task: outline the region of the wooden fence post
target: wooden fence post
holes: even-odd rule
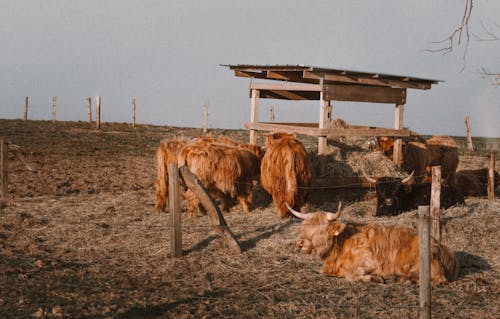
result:
[[[198,198],[200,202],[205,208],[210,218],[214,224],[215,229],[223,239],[228,248],[234,253],[241,253],[241,247],[229,228],[218,206],[208,193],[203,185],[195,175],[185,166],[181,166],[179,169],[180,174],[186,185]]]
[[[419,222],[418,226],[419,242],[419,307],[420,319],[431,319],[431,296],[430,273],[430,247],[429,224],[429,206],[418,206]]]
[[[8,165],[7,161],[8,157],[8,146],[4,139],[5,138],[0,138],[0,166],[1,178],[0,180],[1,184],[0,191],[2,199],[6,199],[8,196],[8,169],[7,165]]]
[[[136,99],[134,96],[132,99],[132,120],[133,126],[135,129],[136,123]]]
[[[182,242],[181,219],[181,200],[180,195],[179,176],[179,172],[178,167],[176,163],[169,163],[168,166],[169,199],[169,210],[171,214],[171,222],[172,226],[171,233],[171,252],[174,257],[182,257]]]
[[[441,240],[440,217],[440,208],[441,186],[441,166],[432,166],[432,173],[431,196],[430,205],[431,227],[431,236],[440,242]]]
[[[495,187],[494,183],[495,175],[495,156],[494,152],[491,152],[490,155],[488,165],[488,186],[487,191],[488,199],[489,201],[493,201],[495,197],[494,189]]]
[[[471,152],[474,150],[471,137],[470,125],[469,116],[465,116],[466,133],[467,137],[467,150]]]
[[[204,120],[203,129],[203,134],[206,134],[208,130],[208,101],[205,101],[204,106],[203,116]]]
[[[100,124],[100,114],[101,102],[101,98],[102,97],[98,96],[96,98],[96,127],[99,131],[101,127]]]
[[[91,97],[87,97],[88,113],[88,123],[91,124],[92,122],[92,99]]]
[[[24,106],[24,121],[27,121],[28,117],[28,96],[25,97]]]
[[[56,119],[56,114],[57,100],[57,96],[53,96],[52,99],[52,122],[55,123]]]

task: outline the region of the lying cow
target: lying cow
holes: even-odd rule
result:
[[[261,164],[261,186],[272,196],[273,200],[279,211],[281,217],[291,216],[286,207],[285,203],[289,203],[294,207],[298,209],[304,203],[307,192],[306,188],[310,185],[312,178],[312,165],[307,155],[306,149],[302,143],[295,138],[295,134],[290,134],[279,132],[270,134],[266,138],[266,143],[267,149]]]
[[[460,192],[465,196],[487,196],[488,178],[488,171],[487,167],[482,169],[470,170],[461,170],[456,173],[456,185]],[[494,186],[497,187],[500,185],[500,174],[494,170]]]
[[[249,208],[252,198],[253,182],[258,180],[260,169],[260,162],[263,152],[261,148],[256,145],[250,145],[242,144],[223,138],[219,139],[209,138],[200,138],[192,141],[183,147],[178,157],[178,165],[181,166],[185,165],[202,183],[212,197],[220,203],[222,210],[228,210],[232,203],[232,199],[237,199],[244,211],[249,213]],[[185,194],[188,206],[188,213],[191,217],[195,216],[200,204],[198,198],[188,189]]]
[[[346,278],[347,280],[384,282],[389,278],[395,278],[401,280],[409,280],[418,284],[419,276],[419,248],[418,237],[413,230],[407,227],[385,226],[376,223],[372,223],[367,225],[349,224],[336,221],[341,214],[340,205],[337,213],[319,212],[305,214],[294,210],[287,204],[288,209],[297,217],[303,220],[297,244],[304,253],[315,255],[323,260],[322,272],[326,275]],[[457,279],[458,270],[457,263],[451,252],[437,241],[431,237],[431,285],[437,285]]]
[[[165,139],[161,141],[156,153],[157,165],[156,194],[156,202],[155,207],[160,211],[165,211],[168,204],[168,173],[167,169],[169,164],[173,163],[177,163],[178,156],[182,147],[186,146],[187,140],[182,139],[168,140]]]
[[[375,216],[390,215],[396,215],[402,212],[415,209],[422,205],[429,205],[431,194],[431,183],[423,183],[415,184],[413,178],[413,173],[406,178],[392,177],[382,177],[375,179],[364,174],[364,178],[370,183],[375,185],[377,199]],[[442,184],[440,202],[442,208],[447,208],[456,204],[464,204],[463,196],[457,191],[455,187]]]

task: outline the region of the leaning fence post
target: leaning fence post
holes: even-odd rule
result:
[[[419,304],[420,319],[431,319],[431,296],[430,273],[430,256],[429,215],[429,206],[418,206],[419,221],[418,225],[419,245]]]
[[[494,152],[491,152],[490,155],[488,165],[488,187],[487,191],[488,199],[489,201],[493,201],[495,197],[494,189],[495,187],[494,183],[495,167],[495,156]]]
[[[431,227],[431,236],[435,238],[436,240],[441,241],[440,216],[440,209],[441,187],[441,166],[432,166],[432,173],[431,196],[430,205]]]
[[[7,164],[8,150],[8,146],[4,139],[5,138],[0,138],[0,166],[1,178],[0,180],[1,184],[0,191],[2,199],[6,199],[8,195],[8,171]]]
[[[470,125],[469,116],[466,116],[465,119],[466,130],[467,138],[467,150],[471,152],[474,150],[472,141],[471,134]]]
[[[169,202],[169,210],[171,214],[171,222],[172,226],[171,233],[171,252],[174,257],[182,257],[182,242],[181,219],[181,201],[180,197],[179,174],[178,165],[175,163],[168,164]]]

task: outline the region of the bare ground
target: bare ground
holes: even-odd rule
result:
[[[133,129],[128,124],[104,123],[101,132],[82,122],[61,122],[0,120],[0,134],[19,148],[9,153],[9,200],[0,202],[0,318],[333,318],[418,318],[418,286],[391,282],[384,284],[349,282],[343,279],[324,276],[319,272],[321,261],[301,253],[294,247],[300,222],[294,219],[280,219],[267,194],[257,187],[254,209],[246,215],[236,206],[224,217],[243,248],[242,255],[231,255],[205,215],[194,219],[184,218],[182,228],[184,257],[175,259],[170,256],[170,215],[154,210],[155,149],[162,138],[200,135],[202,130],[141,125]],[[480,198],[468,198],[465,205],[452,207],[444,211],[442,220],[443,242],[455,251],[461,265],[459,280],[433,289],[432,312],[434,318],[498,318],[500,313],[500,256],[498,248],[500,202],[498,198],[493,202]],[[342,199],[346,208],[343,218],[347,220],[416,226],[416,210],[391,218],[372,218],[374,200],[364,200],[366,194],[336,191],[319,197],[332,200],[313,201],[306,209],[335,210],[338,199]],[[486,162],[485,155],[469,154],[461,157],[460,168],[482,168]],[[214,133],[245,142],[248,132],[240,130],[213,130]],[[309,148],[314,148],[314,140],[302,138]]]

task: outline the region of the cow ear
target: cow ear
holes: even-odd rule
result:
[[[336,236],[338,236],[345,230],[346,226],[346,224],[345,223],[341,223],[338,222],[330,224],[329,229],[329,237],[332,238]]]

